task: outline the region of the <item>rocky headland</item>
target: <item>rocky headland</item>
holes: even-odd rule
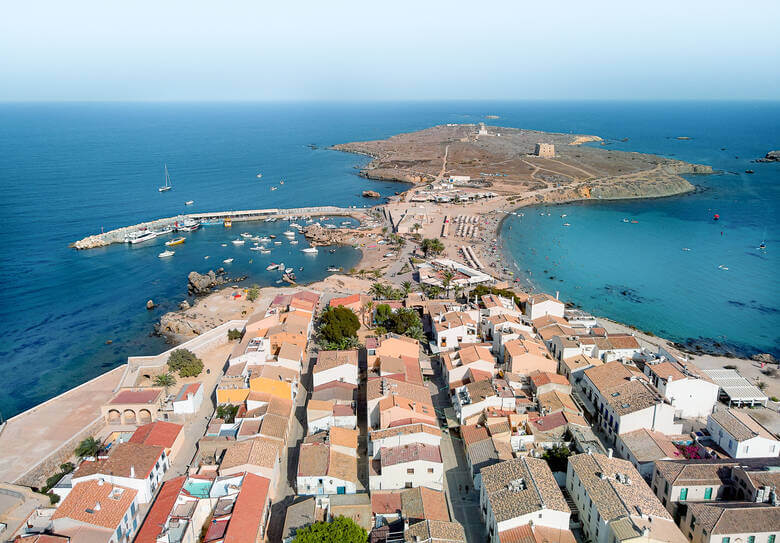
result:
[[[764,163],[767,162],[780,162],[780,150],[774,150],[768,152],[765,156],[756,160],[756,162]]]
[[[609,150],[589,143],[604,143],[600,137],[592,135],[551,133],[502,127],[490,126],[481,131],[477,125],[446,125],[394,136],[381,140],[340,144],[332,147],[337,150],[371,156],[373,160],[361,170],[361,175],[371,179],[399,181],[420,185],[444,179],[451,175],[471,177],[472,182],[490,183],[490,190],[504,196],[533,197],[537,203],[550,203],[576,200],[662,197],[690,192],[695,188],[682,174],[712,174],[711,166],[694,164],[650,154]],[[535,147],[540,143],[554,145],[553,156],[536,156]]]

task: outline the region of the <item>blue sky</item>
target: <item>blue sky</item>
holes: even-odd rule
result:
[[[371,2],[163,1],[30,1],[5,1],[0,18],[0,100],[416,100],[461,99],[780,99],[780,1],[587,1],[437,2],[413,1]]]

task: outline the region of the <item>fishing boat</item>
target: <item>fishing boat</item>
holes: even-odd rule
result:
[[[164,258],[173,256],[175,253],[175,251],[171,250],[167,250],[158,254],[159,259],[160,258]]]
[[[182,237],[178,237],[170,240],[166,242],[165,243],[166,246],[172,246],[184,243],[186,239],[186,238]]]
[[[766,242],[764,242],[762,241],[759,246],[758,249],[761,250],[765,250],[766,248]]]
[[[160,236],[173,232],[174,228],[170,226],[166,226],[162,228],[153,232],[159,236]]]
[[[223,259],[223,263],[228,264],[232,263],[234,259],[233,258],[229,258],[224,260]]]
[[[318,253],[318,249],[315,247],[310,247],[302,249],[302,252],[309,254],[314,254]]]
[[[261,179],[262,178],[262,174],[260,173],[259,172],[256,176],[257,179]]]
[[[273,186],[269,189],[272,191],[274,191],[278,189],[278,187],[274,186]]]
[[[290,244],[293,245],[297,245],[299,243],[298,240],[294,240],[294,239],[290,241]]]
[[[624,223],[629,223],[630,221],[630,219],[628,218],[623,218],[622,221]]]
[[[261,246],[260,250],[261,254],[270,254],[271,250],[270,249],[262,248]]]
[[[268,271],[272,271],[278,269],[278,264],[272,263],[266,267],[267,272]]]
[[[245,232],[243,233],[242,233],[239,235],[243,238],[251,238],[252,236],[252,234]]]
[[[718,221],[720,218],[719,214],[714,214],[713,219],[714,221]]]
[[[277,236],[273,234],[270,234],[269,237],[271,239],[275,239]]]
[[[226,218],[223,222],[223,226],[226,228],[228,228],[232,227],[232,221],[230,218]]]
[[[210,258],[209,255],[207,255],[203,257],[205,258],[203,259],[209,259]]]
[[[183,223],[179,225],[177,223],[177,230],[179,231],[192,232],[196,230],[200,227],[200,222],[192,219],[186,219]]]
[[[283,271],[285,271],[285,273],[290,274],[295,270],[292,268],[287,268]]]
[[[276,241],[275,240],[274,245],[280,245],[283,243],[280,241]]]
[[[172,186],[170,182],[170,178],[169,173],[167,168],[167,164],[166,163],[164,167],[165,177],[165,182],[164,186],[158,187],[158,191],[160,192],[164,192],[168,191],[172,189]]]
[[[235,245],[243,245],[245,242],[245,240],[241,239],[236,239],[231,242]]]
[[[284,184],[284,180],[280,180],[280,185],[283,185]]]
[[[289,237],[293,237],[295,236],[295,232],[288,230],[283,233],[283,235]]]
[[[156,238],[157,234],[151,231],[142,231],[138,232],[135,232],[126,236],[124,241],[133,244],[141,243]]]
[[[194,201],[192,200],[188,200],[190,201],[186,201],[185,204],[186,206],[193,205],[194,203]]]

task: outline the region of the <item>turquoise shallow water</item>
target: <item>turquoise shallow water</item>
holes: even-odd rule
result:
[[[205,273],[231,255],[230,276],[249,274],[248,283],[272,284],[279,276],[265,272],[264,260],[246,248],[220,247],[242,231],[262,232],[265,225],[235,226],[230,233],[216,226],[192,234],[170,262],[157,259],[161,241],[135,247],[119,246],[77,253],[66,244],[91,233],[187,211],[328,205],[366,205],[359,193],[370,188],[388,196],[404,186],[370,181],[355,175],[367,158],[326,150],[328,145],[355,140],[377,139],[438,124],[486,121],[486,114],[501,115],[490,124],[563,132],[592,133],[607,138],[611,148],[657,153],[709,164],[735,174],[694,178],[705,190],[698,194],[659,201],[572,206],[572,225],[566,233],[552,219],[565,211],[554,210],[547,221],[526,216],[508,232],[505,247],[543,288],[553,290],[593,311],[682,339],[723,337],[742,347],[776,348],[778,323],[777,247],[779,164],[753,164],[749,161],[780,145],[780,106],[776,103],[525,103],[427,103],[293,104],[0,104],[0,237],[3,295],[0,307],[0,411],[6,418],[124,362],[127,356],[153,354],[165,347],[161,339],[149,335],[154,322],[186,296],[186,274],[194,269]],[[319,280],[331,262],[348,268],[359,256],[351,247],[319,255],[314,262],[286,244],[267,257],[294,267],[301,281]],[[164,162],[168,164],[175,189],[158,194]],[[721,213],[722,240],[709,221],[711,209]],[[769,249],[759,256],[754,249],[765,235]],[[267,186],[283,177],[286,185],[272,193]],[[150,297],[161,307],[148,313],[143,306]],[[622,216],[638,217],[639,224],[624,226]],[[544,274],[550,266],[546,257],[559,264],[557,273]],[[679,134],[693,137],[688,142],[674,140]],[[752,177],[741,172],[750,167],[757,171]]]

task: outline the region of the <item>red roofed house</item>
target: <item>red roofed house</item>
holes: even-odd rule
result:
[[[187,487],[187,476],[182,476],[170,480],[164,483],[154,503],[148,513],[133,543],[158,543],[158,541],[179,541],[183,543],[195,542],[199,540],[202,527],[212,511],[212,504],[208,496],[208,488],[199,494],[195,491],[195,487]],[[168,540],[163,533],[167,534]]]
[[[196,413],[203,401],[203,387],[201,383],[197,382],[196,383],[184,384],[173,401],[173,409],[175,414],[186,415]]]
[[[183,426],[169,422],[159,421],[138,427],[129,440],[130,443],[139,443],[163,448],[170,459],[175,459],[181,448],[184,440]]]

